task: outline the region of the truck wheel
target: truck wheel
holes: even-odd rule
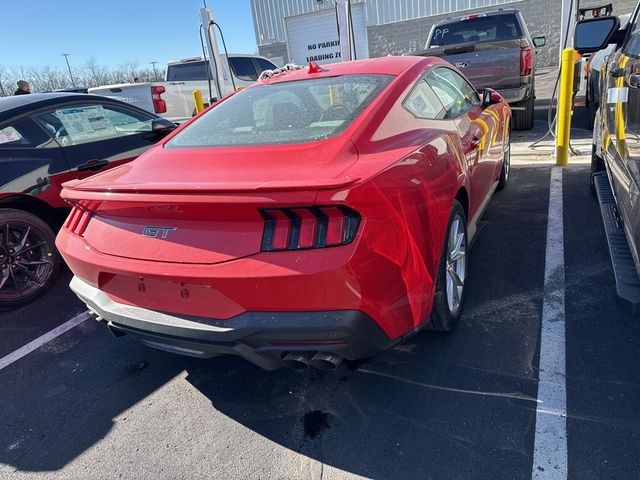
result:
[[[44,293],[53,283],[60,264],[60,257],[55,246],[55,235],[49,226],[39,218],[34,215],[23,211],[3,208],[0,212],[0,308],[12,308],[29,303]]]
[[[534,118],[534,95],[532,97],[516,106],[520,107],[524,107],[524,110],[513,110],[513,125],[514,129],[519,130],[529,130],[533,128]]]
[[[590,188],[591,192],[594,196],[598,195],[596,193],[594,178],[594,175],[599,172],[605,170],[605,167],[603,159],[597,155],[596,149],[596,145],[592,144],[591,167],[590,184]]]
[[[467,238],[466,217],[462,206],[458,201],[454,200],[449,220],[437,277],[433,306],[430,319],[426,326],[430,330],[444,332],[450,331],[456,328],[460,319],[464,297],[464,289],[467,273],[467,251],[468,243]]]

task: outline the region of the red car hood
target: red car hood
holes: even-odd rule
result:
[[[131,163],[94,176],[88,179],[65,184],[66,188],[79,191],[126,193],[192,193],[279,190],[298,190],[334,188],[350,184],[360,179],[349,175],[347,171],[358,159],[357,149],[348,138],[338,137],[330,140],[298,145],[278,145],[242,147],[188,148],[166,148],[159,146],[150,150]]]

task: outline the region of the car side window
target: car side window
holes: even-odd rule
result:
[[[418,118],[423,119],[442,119],[446,117],[447,111],[444,107],[443,103],[438,99],[438,96],[427,82],[425,78],[421,78],[408,95],[403,103],[404,108]]]
[[[481,105],[481,101],[476,91],[464,78],[454,71],[445,67],[439,67],[430,71],[426,76],[426,80],[438,97],[445,108],[446,112],[445,118],[450,119],[459,117],[477,106]]]
[[[253,63],[252,59],[249,57],[229,57],[229,63],[234,74],[238,79],[248,81],[253,81],[257,80],[258,76]]]
[[[259,73],[262,73],[262,71],[269,70],[273,70],[277,68],[273,63],[262,58],[256,58],[255,61],[257,62],[258,66]]]
[[[147,132],[151,132],[151,124],[153,119],[139,113],[108,105],[94,104],[90,105],[78,105],[61,107],[36,115],[37,121],[64,147],[117,138],[129,135]]]
[[[15,126],[11,125],[7,125],[9,126],[0,127],[0,148],[12,148],[24,146],[30,146],[31,143],[27,136]]]
[[[640,14],[636,17],[635,22],[630,28],[629,36],[627,41],[624,46],[623,53],[628,56],[639,58],[640,56]]]

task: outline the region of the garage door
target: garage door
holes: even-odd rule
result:
[[[289,55],[290,61],[300,65],[304,65],[313,60],[320,64],[334,63],[341,61],[340,48],[337,29],[335,9],[291,17],[285,19]],[[358,59],[368,58],[368,48],[366,32],[364,10],[362,6],[352,6],[352,21],[354,32],[356,48],[356,54]]]

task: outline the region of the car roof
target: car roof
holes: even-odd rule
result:
[[[443,61],[434,57],[404,56],[388,56],[371,59],[360,60],[321,65],[322,71],[317,73],[309,73],[307,68],[286,72],[283,74],[277,74],[270,79],[266,80],[260,83],[275,83],[321,77],[330,77],[344,75],[369,74],[377,74],[398,76],[406,70],[420,63],[424,64],[424,68],[433,64],[441,64]]]
[[[152,114],[130,104],[106,97],[88,94],[63,92],[51,92],[49,93],[39,93],[6,97],[0,97],[0,121],[4,121],[11,118],[36,110],[43,107],[52,106],[62,103],[78,101],[99,101],[103,103],[109,103],[121,105],[138,110],[152,116]]]
[[[205,61],[205,57],[200,56],[198,57],[191,57],[179,60],[172,60],[167,62],[167,66],[171,66],[179,64],[186,64]],[[266,57],[256,54],[233,53],[229,53],[228,56],[231,57],[239,57],[258,58],[267,59]],[[221,52],[220,57],[227,57],[227,55]]]
[[[434,26],[439,26],[458,22],[463,21],[470,16],[480,15],[484,17],[497,16],[507,14],[515,14],[520,12],[516,9],[500,9],[498,10],[485,11],[479,12],[475,12],[460,16],[452,17],[447,18],[437,22]]]

